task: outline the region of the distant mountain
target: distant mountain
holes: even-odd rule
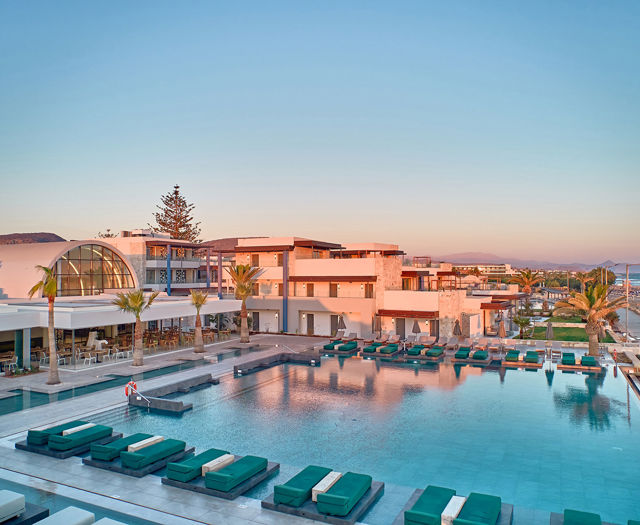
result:
[[[65,239],[53,233],[43,232],[39,232],[35,233],[15,233],[0,235],[0,245],[7,244],[25,244],[32,243],[55,242],[65,241]]]
[[[560,263],[530,259],[519,259],[511,257],[506,257],[484,252],[462,252],[435,257],[431,258],[435,261],[444,261],[459,264],[496,264],[507,263],[516,268],[524,268],[552,270],[587,271],[599,266],[610,266],[614,264],[611,260],[596,265],[577,262],[571,263]]]

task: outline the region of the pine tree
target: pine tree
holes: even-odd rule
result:
[[[196,243],[201,231],[199,228],[200,222],[192,224],[193,218],[191,213],[196,206],[191,203],[187,203],[186,199],[180,194],[179,185],[175,185],[173,191],[161,197],[162,202],[162,206],[156,205],[160,212],[154,213],[157,226],[151,226],[154,232],[168,233],[172,238],[186,240]]]

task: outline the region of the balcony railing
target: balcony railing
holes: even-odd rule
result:
[[[206,265],[206,259],[198,257],[191,256],[187,257],[180,257],[171,255],[171,261],[182,262],[198,262]],[[156,255],[146,254],[146,260],[151,261],[158,261],[156,260],[165,261],[167,259],[166,255]]]

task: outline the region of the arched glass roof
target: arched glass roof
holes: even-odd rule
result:
[[[97,295],[107,290],[114,289],[135,288],[134,280],[128,267],[121,257],[112,250],[101,245],[93,244],[83,244],[72,249],[62,255],[55,264],[55,269],[58,280],[58,296],[76,296]]]

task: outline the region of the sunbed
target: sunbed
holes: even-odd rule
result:
[[[89,428],[65,435],[54,434],[49,436],[48,446],[53,450],[66,451],[94,442],[112,435],[113,431],[112,427],[101,425],[94,425]]]
[[[501,511],[502,503],[499,497],[476,493],[471,493],[467,499],[457,518],[453,520],[453,525],[495,525],[498,521]]]
[[[25,512],[26,506],[24,495],[14,492],[6,490],[0,490],[0,523],[2,523],[16,517]]]
[[[263,470],[266,470],[268,462],[266,458],[255,456],[245,456],[240,459],[218,471],[208,472],[204,475],[206,487],[215,490],[223,492],[228,492],[236,486]]]
[[[341,341],[344,335],[344,330],[341,330],[337,331],[336,335],[330,339],[330,342]]]
[[[353,332],[355,333],[351,333],[347,336],[342,338],[342,341],[345,342],[356,341],[357,337],[357,333]]]
[[[363,348],[363,352],[368,353],[374,353],[378,350],[377,349],[383,346],[383,343],[375,342],[372,343],[372,344]]]
[[[90,512],[73,506],[69,506],[64,509],[53,514],[43,520],[36,522],[40,525],[93,525],[95,521],[95,515]]]
[[[494,338],[489,341],[487,345],[487,350],[490,351],[494,351],[498,352],[502,350],[503,346],[503,342],[502,339],[496,338]]]
[[[476,350],[473,355],[471,359],[478,361],[484,361],[488,360],[488,351],[484,350]]]
[[[414,344],[414,345],[407,349],[406,351],[408,356],[419,356],[421,353],[425,348],[425,346],[421,344]]]
[[[449,350],[454,350],[458,348],[459,344],[459,338],[454,336],[454,337],[449,338],[445,345],[444,344],[444,349]]]
[[[520,353],[518,350],[512,350],[508,351],[505,357],[505,361],[510,362],[518,362]]]
[[[513,339],[505,339],[503,345],[503,350],[507,352],[511,351],[516,349],[516,341]]]
[[[565,525],[601,525],[602,521],[600,515],[593,513],[586,512],[569,509],[565,509],[563,514],[561,523]],[[554,516],[551,517],[554,519]]]
[[[398,344],[396,343],[390,343],[385,346],[379,347],[377,350],[378,353],[387,355],[391,355],[398,352]]]
[[[368,490],[371,488],[372,480],[371,476],[350,472],[346,472],[326,493],[318,494],[317,499],[317,508],[320,513],[338,516],[346,516]]]
[[[344,344],[344,340],[338,339],[324,345],[323,348],[325,350],[333,350],[337,347],[336,346]]]
[[[143,448],[134,452],[123,451],[120,455],[122,467],[133,470],[138,470],[185,450],[186,444],[184,441],[173,439],[167,439],[155,444]]]
[[[420,336],[419,340],[418,341],[419,344],[422,344],[427,347],[433,346],[436,342],[436,337],[434,336]]]
[[[90,450],[92,459],[100,461],[112,461],[120,456],[120,453],[126,450],[129,445],[139,442],[152,437],[151,434],[137,433],[124,438],[119,439],[107,444],[92,444]]]
[[[354,340],[338,346],[335,350],[342,352],[353,352],[353,351],[358,349],[358,345],[356,341]]]
[[[471,351],[470,348],[464,348],[460,347],[457,351],[454,357],[456,359],[460,359],[464,360],[468,359]]]
[[[488,338],[483,337],[474,343],[473,348],[476,350],[486,350],[488,346]]]
[[[405,344],[405,346],[411,346],[415,344],[416,342],[416,335],[414,334],[415,335],[410,335],[406,337]]]
[[[426,357],[433,358],[437,358],[443,355],[444,351],[443,347],[439,346],[433,346],[433,347],[427,350],[425,354]]]
[[[389,338],[389,334],[385,333],[384,333],[379,337],[374,340],[374,343],[385,343],[387,342]]]
[[[27,436],[27,443],[30,445],[47,445],[50,435],[61,435],[63,431],[82,425],[85,425],[89,422],[80,420],[76,420],[42,430],[29,430]]]
[[[469,338],[463,338],[465,339],[461,340],[458,346],[458,350],[460,348],[471,348],[473,344],[472,340]]]
[[[576,364],[575,359],[575,354],[571,352],[563,352],[562,355],[562,359],[561,364],[564,365],[573,366]]]
[[[400,336],[397,334],[395,334],[389,338],[387,342],[387,345],[393,344],[398,345],[400,342]]]
[[[312,489],[324,478],[332,471],[328,468],[310,465],[296,475],[284,484],[275,486],[273,500],[274,504],[282,504],[294,507],[299,507],[312,497]]]
[[[202,475],[202,466],[230,452],[213,448],[211,448],[189,459],[179,462],[172,462],[167,464],[167,478],[183,482],[187,482],[197,477]]]
[[[539,356],[537,351],[533,350],[529,350],[526,354],[524,360],[527,363],[538,363],[539,359]]]
[[[580,360],[582,366],[587,367],[598,367],[599,365],[596,360],[594,356],[586,355],[581,357],[581,362]]]
[[[440,525],[441,521],[441,514],[451,499],[457,492],[451,489],[429,485],[418,499],[411,509],[404,512],[404,525]]]

